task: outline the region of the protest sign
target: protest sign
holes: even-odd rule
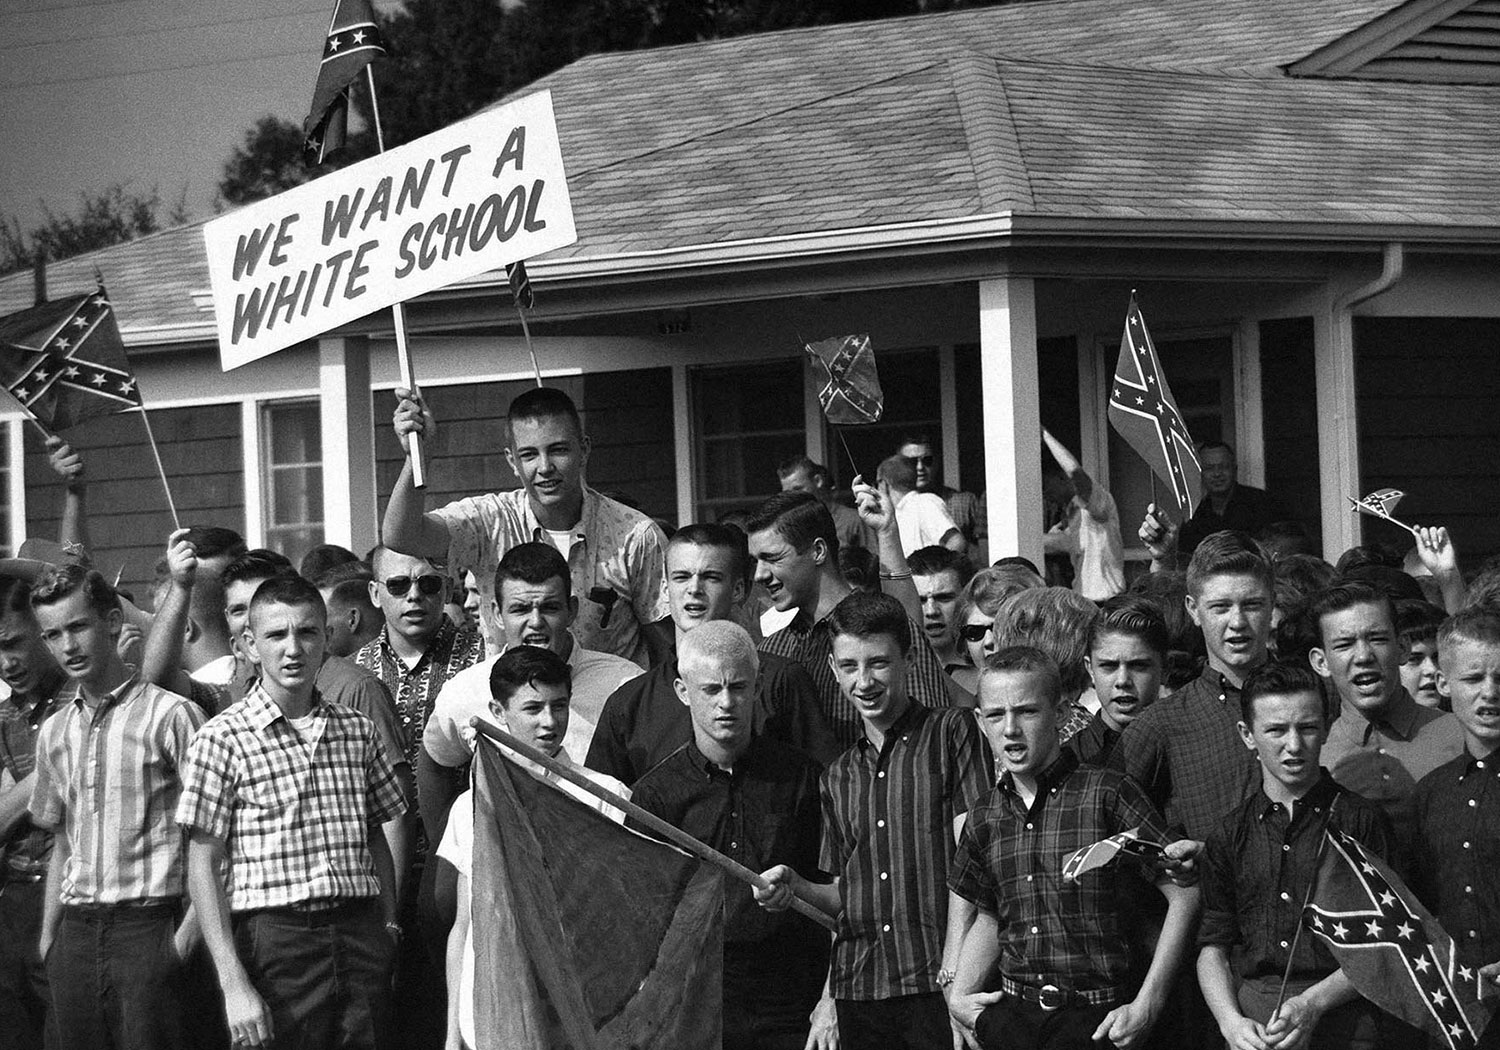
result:
[[[549,91],[486,112],[208,223],[204,230],[223,369],[227,371],[387,307],[463,279],[573,243],[577,239]]]

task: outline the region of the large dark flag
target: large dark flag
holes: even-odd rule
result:
[[[337,0],[325,43],[310,111],[304,122],[304,148],[311,162],[320,163],[331,153],[343,147],[346,138],[349,92],[353,83],[376,57],[387,53],[377,25],[370,0]]]
[[[1108,408],[1108,419],[1125,441],[1144,459],[1152,471],[1170,486],[1183,518],[1189,517],[1202,495],[1201,468],[1190,436],[1171,393],[1134,295],[1131,296]]]
[[[672,1050],[720,1045],[723,888],[720,871],[673,847],[639,836],[514,764],[483,737],[477,747],[472,901],[475,950],[475,1025],[478,1050]]]
[[[42,304],[0,319],[0,382],[14,399],[48,431],[62,431],[90,418],[142,406],[138,385],[128,363],[110,301],[102,286],[98,291]]]
[[[1454,1050],[1474,1047],[1488,1020],[1492,1007],[1479,1001],[1481,977],[1475,968],[1459,965],[1451,938],[1383,861],[1367,852],[1359,842],[1335,828],[1330,830],[1311,899],[1302,920],[1329,947],[1339,965],[1360,994],[1388,1013],[1424,1030]]]
[[[828,339],[807,345],[805,349],[822,373],[823,381],[818,394],[820,403],[829,422],[836,425],[860,425],[878,422],[883,412],[883,393],[880,385],[873,351],[867,333]]]

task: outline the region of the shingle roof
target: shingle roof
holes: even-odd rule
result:
[[[1494,133],[1500,88],[1289,79],[1282,68],[1398,5],[1396,0],[1044,0],[889,21],[801,30],[581,60],[534,85],[553,90],[580,241],[548,258],[577,259],[911,222],[930,222],[1006,212],[1037,217],[1325,221],[1500,227],[1500,137]],[[207,322],[189,293],[208,287],[199,223],[50,267],[53,295],[91,286],[93,265],[102,270],[127,331]],[[30,302],[29,274],[0,280],[0,313]]]

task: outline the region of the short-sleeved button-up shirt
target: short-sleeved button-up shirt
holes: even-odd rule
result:
[[[1464,752],[1464,729],[1453,714],[1418,705],[1403,687],[1383,716],[1374,722],[1348,701],[1342,703],[1339,717],[1333,722],[1322,750],[1322,762],[1342,786],[1381,805],[1390,817],[1401,853],[1410,848],[1415,834],[1415,788],[1420,779]]]
[[[37,779],[29,805],[34,821],[48,828],[61,828],[69,843],[69,856],[63,870],[60,895],[64,904],[114,904],[181,897],[185,886],[183,836],[173,816],[182,790],[180,772],[191,741],[205,719],[202,710],[188,699],[133,678],[110,693],[92,709],[76,691],[39,729],[36,757]]]
[[[1079,989],[1102,989],[1123,985],[1129,977],[1132,956],[1126,929],[1123,879],[1153,876],[1138,865],[1116,862],[1072,882],[1062,879],[1063,864],[1071,853],[1122,831],[1140,827],[1142,839],[1160,843],[1167,841],[1166,823],[1136,783],[1116,771],[1081,765],[1073,752],[1066,749],[1037,777],[1038,792],[1028,809],[1007,772],[986,798],[969,813],[950,872],[949,885],[958,895],[997,915],[1001,947],[1000,970],[1008,978],[1030,985],[1057,983]]]
[[[764,639],[758,647],[759,651],[799,662],[812,678],[827,722],[839,747],[846,748],[863,737],[863,724],[853,703],[844,696],[830,662],[833,636],[829,621],[829,615],[815,622],[800,613],[785,627]],[[918,625],[908,618],[913,644],[913,657],[907,664],[907,691],[912,700],[932,708],[950,707],[953,702],[948,678]]]
[[[1317,981],[1333,972],[1338,965],[1320,938],[1296,934],[1307,892],[1317,866],[1325,828],[1330,824],[1352,837],[1377,856],[1390,860],[1390,823],[1376,804],[1347,791],[1325,769],[1321,779],[1290,812],[1259,789],[1239,806],[1209,835],[1201,861],[1203,908],[1198,944],[1228,948],[1234,974],[1243,979],[1282,976],[1291,957],[1293,979]],[[1288,955],[1295,941],[1296,957]]]
[[[1480,759],[1466,752],[1423,778],[1416,788],[1416,836],[1414,889],[1453,939],[1461,965],[1476,967],[1500,960],[1500,823],[1500,750]]]
[[[350,709],[315,698],[311,711],[311,746],[259,684],[239,702],[207,723],[192,744],[183,767],[183,790],[176,821],[185,828],[199,829],[225,842],[231,873],[229,905],[234,912],[324,899],[355,899],[379,895],[380,886],[368,844],[370,829],[403,813],[406,802],[371,719]]]
[[[823,830],[819,868],[841,879],[842,905],[835,941],[831,991],[835,999],[872,1000],[936,991],[947,915],[947,878],[954,845],[953,822],[986,795],[993,781],[990,754],[971,711],[958,709],[933,710],[912,700],[878,748],[864,735],[829,767],[822,780]]]
[[[1221,817],[1253,793],[1260,784],[1261,770],[1255,754],[1246,748],[1237,728],[1240,717],[1239,688],[1210,666],[1198,679],[1148,707],[1127,726],[1109,758],[1109,766],[1127,773],[1140,784],[1170,823],[1184,829],[1191,838],[1201,841],[1219,824]]]
[[[0,702],[0,768],[8,772],[12,781],[19,783],[30,776],[35,766],[36,740],[42,723],[57,710],[57,705],[52,699],[40,699],[22,707],[14,694]],[[52,849],[52,833],[33,824],[28,815],[24,816],[6,840],[0,841],[0,883],[5,880],[7,873],[18,875],[35,875],[43,871]]]
[[[573,593],[580,607],[572,629],[586,648],[624,657],[646,667],[649,653],[640,626],[670,615],[665,585],[665,533],[646,515],[584,486],[582,513],[568,559]],[[506,551],[522,542],[552,542],[536,521],[524,488],[460,499],[435,511],[449,529],[448,566],[473,571],[481,593],[481,621],[488,653],[499,654],[506,646],[502,628],[493,613],[495,570]],[[600,587],[614,594],[607,607],[590,595]]]

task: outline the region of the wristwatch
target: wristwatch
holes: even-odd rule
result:
[[[936,981],[940,989],[947,989],[954,981],[956,977],[955,971],[947,969],[940,969],[937,975]]]

